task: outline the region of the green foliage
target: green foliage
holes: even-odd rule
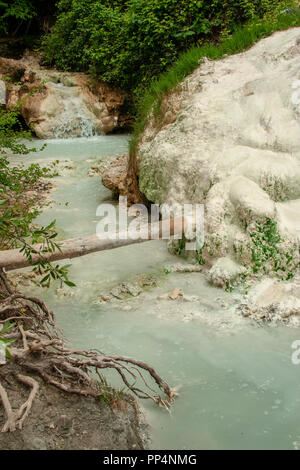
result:
[[[278,231],[277,224],[276,222],[268,218],[265,223],[256,222],[256,229],[250,233],[251,243],[250,247],[251,253],[252,269],[255,274],[262,272],[266,274],[270,272],[275,272],[280,279],[287,280],[293,278],[298,265],[293,262],[296,248],[298,247],[286,249],[282,243],[283,241]]]
[[[7,33],[8,19],[12,18],[15,20],[26,20],[30,19],[36,15],[36,12],[33,5],[32,1],[28,0],[9,0],[5,1],[0,1],[0,13],[1,11],[0,20],[0,32],[4,32]]]
[[[49,286],[51,279],[58,280],[70,286],[75,285],[69,281],[67,274],[67,266],[54,266],[47,260],[45,255],[59,249],[59,245],[56,240],[55,221],[44,227],[35,226],[34,221],[41,211],[34,197],[28,197],[26,193],[35,189],[36,183],[43,177],[51,177],[54,169],[41,167],[37,164],[32,164],[26,168],[22,165],[12,166],[9,161],[9,153],[24,154],[37,149],[27,147],[21,139],[30,138],[30,133],[23,130],[19,120],[18,109],[8,110],[0,107],[0,249],[20,248],[37,274],[43,275],[42,285]],[[36,242],[40,244],[38,251],[33,246]],[[37,262],[33,257],[38,258]]]
[[[10,321],[8,321],[3,324],[1,329],[0,332],[0,351],[5,351],[6,357],[11,358],[8,348],[17,340],[13,338],[8,339],[3,336],[15,327],[15,323],[10,323]]]
[[[8,112],[3,108],[0,107],[0,152],[2,155],[8,152],[18,153],[25,154],[31,151],[22,143],[21,139],[30,138],[31,134],[29,131],[24,131],[19,120],[19,112],[15,109],[10,112]]]
[[[194,47],[181,54],[179,58],[169,70],[153,80],[151,84],[143,95],[142,94],[137,104],[137,117],[130,145],[131,154],[135,152],[137,145],[148,121],[150,112],[159,118],[161,111],[161,105],[163,98],[184,80],[184,78],[195,70],[199,65],[204,57],[214,60],[220,59],[227,55],[238,53],[246,49],[262,38],[266,37],[277,31],[300,25],[300,12],[298,10],[293,13],[268,16],[267,18],[253,21],[244,26],[237,27],[232,35],[224,38],[218,45],[211,44],[206,44],[200,47]],[[264,2],[265,6],[271,4],[268,2]]]
[[[181,52],[193,46],[227,37],[237,25],[242,24],[291,4],[290,0],[212,0],[208,2],[203,0],[60,0],[58,4],[58,15],[56,23],[50,34],[44,38],[43,47],[48,64],[54,64],[65,70],[91,70],[99,77],[110,84],[117,85],[128,91],[145,88],[151,79],[167,69],[178,57]]]
[[[206,261],[204,257],[203,256],[203,252],[206,247],[206,244],[204,244],[204,245],[201,249],[197,250],[196,250],[195,254],[195,258],[198,263],[198,264],[203,265],[207,264],[206,263]]]
[[[177,240],[174,245],[173,249],[175,254],[179,256],[183,253],[185,246],[185,241],[182,237],[182,239]]]
[[[233,292],[234,288],[234,286],[231,282],[230,280],[226,280],[225,289],[226,292],[231,292],[229,293]]]
[[[21,33],[20,28],[24,26],[22,33],[27,34],[31,25],[33,19],[37,22],[53,13],[55,9],[56,0],[49,0],[46,2],[43,0],[0,0],[0,34],[7,34],[14,35],[18,32]]]
[[[118,408],[122,407],[122,403],[126,402],[125,388],[117,389],[111,387],[108,383],[105,377],[101,376],[101,382],[96,383],[99,390],[99,395],[96,397],[101,401],[107,406],[111,408]],[[130,385],[133,386],[134,384]]]
[[[256,223],[256,231],[253,231],[250,235],[253,245],[251,251],[253,266],[253,272],[257,273],[264,268],[269,260],[274,260],[278,252],[278,245],[281,241],[281,238],[278,232],[276,222],[272,221],[271,219],[267,219],[266,224]]]
[[[23,143],[24,139],[31,140],[32,135],[30,130],[25,130],[22,125],[20,119],[20,108],[25,100],[36,93],[42,88],[43,84],[41,84],[25,95],[18,103],[18,104],[8,111],[5,107],[0,105],[0,155],[4,155],[8,153],[23,154],[23,155],[37,150],[34,148],[29,148]],[[11,87],[11,83],[10,78],[4,78],[5,83],[7,88]]]

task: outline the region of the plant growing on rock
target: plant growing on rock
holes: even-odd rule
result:
[[[260,222],[256,222],[255,230],[251,230],[249,234],[251,241],[249,248],[251,252],[252,270],[255,275],[261,272],[267,274],[275,273],[277,277],[283,280],[287,280],[293,278],[299,265],[299,248],[295,241],[295,246],[285,246],[282,238],[278,230],[276,222],[268,218],[265,223]]]

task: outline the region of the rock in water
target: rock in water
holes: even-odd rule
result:
[[[117,194],[125,195],[126,193],[127,170],[128,166],[128,155],[124,154],[119,156],[113,160],[107,169],[103,172],[102,177],[102,184],[114,193]]]
[[[276,274],[285,279],[299,269],[300,203],[300,28],[294,28],[274,35],[261,41],[245,52],[216,61],[204,60],[194,72],[183,81],[181,89],[166,97],[163,103],[164,116],[158,129],[156,120],[151,117],[141,141],[135,159],[131,158],[130,165],[138,168],[139,188],[148,200],[160,204],[205,203],[205,245],[201,254],[201,262],[211,267],[219,258],[230,258],[235,264],[235,272],[239,272],[238,265],[248,267],[252,273],[265,272]]]

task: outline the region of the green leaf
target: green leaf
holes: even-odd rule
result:
[[[8,320],[3,326],[1,332],[0,330],[0,335],[2,335],[9,331],[10,329],[14,328],[15,324],[16,323],[10,323]]]
[[[77,287],[75,286],[77,285],[72,282],[68,280],[65,280],[64,282],[67,286],[72,287]]]

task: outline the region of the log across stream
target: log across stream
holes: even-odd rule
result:
[[[294,449],[300,447],[300,367],[292,364],[292,342],[300,338],[299,329],[282,326],[275,328],[265,325],[258,325],[240,316],[236,310],[242,294],[225,292],[211,287],[200,273],[171,273],[169,267],[185,261],[169,253],[164,240],[155,240],[91,254],[71,260],[70,279],[77,284],[73,289],[54,286],[48,290],[36,287],[29,280],[23,288],[28,294],[40,296],[54,312],[66,338],[77,348],[98,348],[112,354],[132,356],[152,364],[171,386],[178,387],[179,395],[170,414],[148,403],[141,403],[151,427],[154,448],[169,449],[233,449],[245,448]],[[125,153],[127,146],[127,136],[109,136],[92,139],[49,141],[44,153],[25,156],[24,161],[46,161],[60,159],[65,168],[55,180],[56,188],[51,195],[57,204],[46,209],[39,220],[43,225],[55,219],[61,240],[83,237],[94,233],[97,222],[96,209],[101,202],[111,200],[111,193],[102,186],[99,176],[87,177],[89,168],[110,155]],[[167,294],[180,288],[184,294],[172,300]],[[108,379],[116,386],[121,385],[115,375],[109,375]]]
[[[44,246],[40,243],[32,246],[36,254],[32,254],[31,263],[19,249],[15,249],[0,251],[0,267],[8,271],[14,270],[30,266],[41,258],[46,259],[51,262],[80,257],[96,252],[115,249],[125,246],[163,238],[164,233],[168,232],[170,237],[177,236],[181,237],[184,229],[184,218],[180,217],[179,218],[162,221],[156,223],[140,225],[140,236],[134,238],[130,238],[127,233],[121,234],[117,232],[107,233],[105,238],[95,235],[91,235],[83,237],[70,239],[59,242],[58,247],[52,252],[42,254]]]

